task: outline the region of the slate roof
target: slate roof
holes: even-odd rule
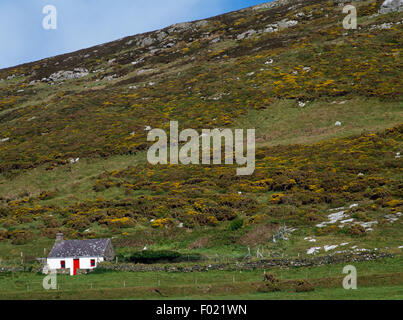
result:
[[[110,243],[110,239],[91,239],[87,240],[63,240],[60,242],[56,242],[53,247],[48,256],[48,258],[65,258],[92,257],[103,257],[106,249],[109,243]]]

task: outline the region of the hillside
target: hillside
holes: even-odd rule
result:
[[[354,1],[358,15],[358,29],[348,31],[342,27],[344,0],[280,0],[199,21],[178,24],[156,31],[132,36],[75,52],[0,70],[0,257],[11,264],[18,260],[21,252],[30,257],[42,256],[51,246],[58,230],[71,239],[112,237],[119,253],[132,252],[145,247],[232,258],[246,255],[248,247],[255,251],[260,245],[272,255],[296,256],[345,250],[376,249],[401,254],[403,189],[401,150],[403,145],[402,62],[403,12],[377,14],[382,1]],[[169,121],[179,121],[180,130],[187,128],[256,128],[256,169],[253,175],[241,177],[235,174],[236,166],[216,165],[149,165],[146,158],[148,127],[169,130]],[[289,228],[288,240],[272,242],[273,237],[284,224]],[[238,229],[234,221],[244,222]]]

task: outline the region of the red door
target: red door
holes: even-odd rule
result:
[[[73,275],[76,275],[77,273],[77,269],[81,268],[80,267],[79,259],[74,259],[73,262]]]

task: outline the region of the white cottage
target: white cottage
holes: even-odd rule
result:
[[[109,239],[70,240],[64,240],[62,233],[57,234],[55,243],[47,259],[47,271],[69,269],[70,275],[76,275],[78,269],[85,270],[90,270],[96,268],[99,263],[106,260],[113,260],[115,255],[111,240]]]

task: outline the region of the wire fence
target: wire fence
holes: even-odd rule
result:
[[[191,286],[204,287],[256,282],[262,282],[264,270],[246,270],[241,271],[222,271],[190,272],[186,273],[182,272],[118,272],[92,273],[75,276],[65,275],[56,275],[55,280],[56,290],[46,290],[44,287],[44,280],[46,275],[23,273],[0,274],[0,299],[2,293],[46,292],[47,291],[82,291],[102,289],[137,288],[179,287],[181,286],[186,287]],[[312,279],[321,276],[331,277],[334,276],[340,276],[340,272],[331,269],[322,271],[320,275],[307,267],[297,273],[291,273],[286,269],[282,269],[270,270],[281,280],[301,278],[308,279]],[[48,283],[50,283],[50,278],[46,278]]]
[[[187,274],[182,273],[173,275],[166,274],[150,275],[143,277],[144,273],[135,273],[131,276],[125,273],[126,277],[119,276],[115,278],[109,274],[101,275],[82,275],[73,277],[66,275],[56,275],[56,290],[61,291],[76,291],[102,289],[134,288],[149,287],[194,286],[228,285],[243,282],[261,281],[263,278],[263,272],[250,273],[238,272],[225,272],[212,274],[208,272]],[[43,285],[46,275],[41,276],[36,275],[34,280],[29,280],[14,278],[11,274],[9,277],[0,277],[0,297],[2,293],[44,292],[47,291]],[[99,278],[104,277],[104,279]]]

